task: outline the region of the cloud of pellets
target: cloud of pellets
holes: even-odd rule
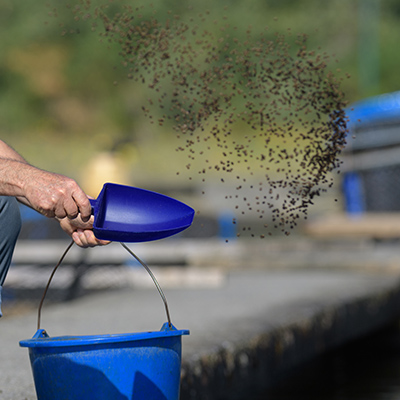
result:
[[[180,142],[177,151],[187,153],[188,161],[182,168],[189,169],[204,182],[208,173],[217,174],[222,185],[234,181],[235,191],[227,195],[235,215],[233,223],[251,214],[267,234],[276,229],[289,234],[300,218],[305,217],[314,197],[330,188],[334,182],[332,172],[339,168],[339,155],[345,144],[346,131],[345,100],[340,88],[341,81],[330,69],[330,56],[307,48],[307,35],[271,34],[268,29],[256,33],[249,27],[243,35],[236,35],[237,29],[229,24],[229,13],[212,22],[215,29],[204,29],[205,23],[211,17],[211,12],[186,11],[185,17],[171,13],[159,15],[154,8],[150,14],[143,9],[121,4],[117,10],[107,4],[94,8],[90,1],[79,1],[69,6],[76,20],[92,21],[92,25],[104,41],[118,45],[122,65],[126,68],[126,76],[149,89],[152,95],[141,108],[152,123],[172,125]],[[241,230],[252,230],[250,225]],[[220,157],[211,157],[217,151]]]

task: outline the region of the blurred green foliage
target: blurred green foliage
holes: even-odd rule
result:
[[[379,43],[379,80],[369,87],[361,87],[358,79],[360,30],[359,8],[361,0],[203,0],[199,2],[188,0],[166,0],[142,1],[144,8],[140,9],[141,1],[97,0],[90,1],[40,0],[0,0],[0,127],[1,137],[15,147],[32,162],[44,168],[57,169],[76,176],[90,158],[99,151],[117,149],[127,161],[127,167],[134,173],[138,158],[148,171],[154,168],[154,157],[147,156],[169,146],[174,147],[172,129],[149,126],[140,109],[150,95],[145,86],[127,79],[127,71],[121,64],[120,49],[117,43],[109,41],[101,35],[105,28],[101,20],[93,17],[102,4],[108,7],[102,10],[111,16],[120,11],[123,4],[129,4],[146,18],[157,11],[157,18],[169,18],[176,13],[188,18],[193,14],[210,10],[212,17],[203,19],[204,28],[211,31],[219,29],[216,20],[229,24],[232,33],[245,36],[248,25],[252,27],[252,35],[271,35],[275,32],[308,35],[308,47],[333,55],[332,70],[339,69],[338,75],[351,74],[343,81],[342,88],[349,102],[371,95],[398,90],[399,82],[397,71],[400,61],[400,54],[397,50],[400,25],[400,6],[397,0],[376,1],[380,6],[377,36]],[[171,163],[178,162],[174,153],[164,159]],[[75,5],[81,5],[78,13]]]

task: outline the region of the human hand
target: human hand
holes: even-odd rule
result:
[[[73,219],[66,217],[62,219],[56,218],[59,222],[61,227],[74,241],[77,245],[84,248],[91,247],[106,245],[110,243],[109,241],[100,240],[96,238],[93,232],[93,227],[94,217],[92,216],[89,221],[85,222],[79,216]]]
[[[79,215],[82,222],[88,222],[91,216],[91,205],[86,195],[74,180],[65,176],[41,170],[31,166],[26,165],[24,172],[27,176],[23,180],[23,196],[28,204],[33,208],[42,214],[51,218],[55,217],[61,220],[66,217],[70,219],[75,219]]]

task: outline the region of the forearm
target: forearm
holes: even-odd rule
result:
[[[12,196],[19,197],[24,196],[24,188],[26,183],[31,177],[31,173],[35,168],[23,161],[20,161],[13,159],[4,158],[0,157],[0,195],[7,196]]]
[[[80,213],[83,220],[88,220],[91,215],[91,207],[88,198],[76,182],[72,179],[62,175],[42,170],[31,165],[25,161],[25,159],[9,146],[0,140],[0,195],[11,196],[15,197],[20,201],[30,206],[44,215],[50,217],[64,218],[65,217],[74,218]]]
[[[30,166],[22,156],[4,142],[0,140],[0,195],[20,197],[23,196],[23,190],[24,182],[29,175],[29,171],[35,167]]]

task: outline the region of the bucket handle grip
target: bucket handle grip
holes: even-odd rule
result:
[[[162,289],[154,275],[148,266],[134,253],[132,251],[126,244],[121,242],[120,244],[143,266],[150,276],[154,283],[162,299],[164,304],[168,322],[167,323],[170,329],[173,327],[171,320],[167,301]],[[58,268],[73,245],[74,241],[72,240],[62,255],[57,264],[54,268],[50,276],[41,299],[38,309],[37,322],[37,330],[46,332],[40,328],[41,324],[41,312],[43,304],[45,298],[51,282]]]
[[[127,250],[129,254],[130,254],[143,266],[150,276],[154,283],[162,299],[164,304],[168,322],[169,327],[173,327],[172,326],[169,310],[167,301],[162,289],[154,275],[150,269],[125,243],[120,242],[123,248]]]

